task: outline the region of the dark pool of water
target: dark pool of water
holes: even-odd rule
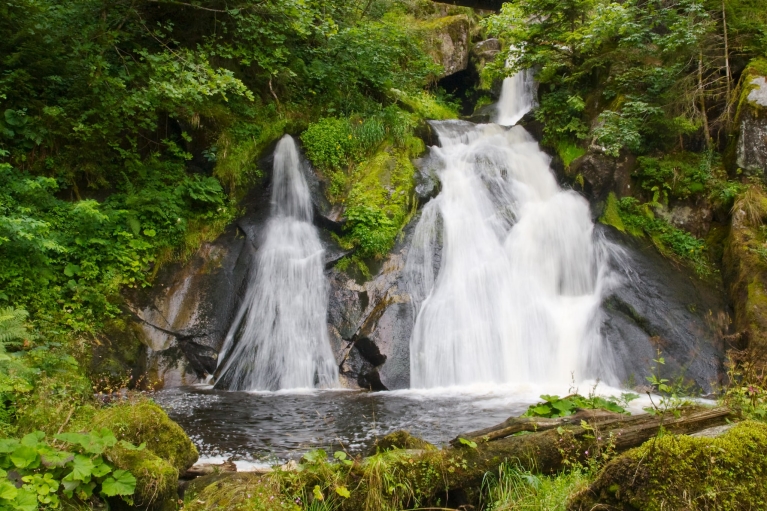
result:
[[[157,392],[155,399],[192,437],[204,458],[224,456],[242,460],[272,462],[298,457],[311,448],[325,448],[331,452],[342,448],[352,453],[365,453],[377,438],[401,429],[435,444],[444,444],[459,434],[496,424],[511,416],[518,415],[537,397],[537,393],[510,394],[489,390],[466,392],[417,392],[411,391],[375,393],[352,391],[318,391],[302,393],[252,393],[219,391],[203,387],[184,387]]]

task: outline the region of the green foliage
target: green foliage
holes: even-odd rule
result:
[[[562,141],[557,144],[557,153],[560,157],[565,167],[569,168],[572,162],[586,153],[585,149],[568,141]]]
[[[708,154],[685,153],[666,154],[660,158],[645,156],[638,159],[639,166],[633,175],[639,183],[642,189],[652,195],[654,203],[667,203],[669,198],[680,199],[686,199],[692,196],[700,196],[706,191],[712,178],[712,167],[714,163]]]
[[[221,186],[214,178],[184,176],[184,168],[156,161],[151,168],[145,168],[141,179],[128,181],[103,202],[90,199],[71,201],[61,200],[58,180],[34,176],[0,163],[0,178],[7,184],[0,191],[0,257],[4,262],[0,272],[0,289],[16,303],[39,315],[38,320],[64,325],[75,331],[92,331],[119,312],[113,301],[120,286],[148,286],[156,255],[162,249],[184,243],[189,221],[230,215]]]
[[[686,231],[676,228],[663,218],[656,217],[652,208],[658,204],[640,204],[638,200],[632,197],[624,197],[618,201],[618,210],[620,219],[627,232],[635,236],[649,236],[659,251],[665,255],[679,260],[691,266],[699,276],[704,277],[711,275],[715,271],[707,255],[705,242]]]
[[[46,441],[45,434],[39,431],[28,434],[21,439],[7,438],[0,441],[0,476],[4,478],[0,485],[0,508],[21,511],[32,511],[40,508],[53,509],[59,508],[63,498],[86,501],[95,495],[105,498],[118,496],[130,504],[136,488],[136,478],[128,471],[116,469],[104,458],[105,451],[119,443],[124,449],[141,450],[143,446],[136,447],[124,441],[119,442],[109,430],[102,429],[85,434],[68,433],[56,435],[55,439],[58,443]],[[68,449],[62,451],[62,445]]]
[[[552,418],[565,417],[575,414],[578,410],[591,409],[599,409],[617,413],[629,413],[622,405],[620,400],[612,397],[604,397],[593,395],[586,397],[576,394],[561,398],[555,395],[543,395],[539,396],[545,401],[535,405],[531,405],[528,409],[522,416],[527,417],[539,417]],[[625,406],[625,399],[623,403]]]
[[[690,0],[674,2],[653,1],[569,0],[561,3],[544,0],[514,0],[504,4],[500,13],[482,20],[486,29],[504,40],[511,51],[501,53],[488,69],[498,77],[525,68],[535,69],[540,86],[540,106],[535,116],[543,122],[546,141],[552,145],[586,138],[603,147],[606,153],[617,156],[623,149],[642,154],[657,149],[667,150],[685,138],[701,145],[709,143],[708,136],[723,142],[722,134],[729,130],[737,78],[726,74],[722,45],[724,34],[721,9],[726,8],[727,34],[731,62],[737,53],[748,58],[764,53],[767,19],[754,0],[721,3]],[[511,69],[505,69],[504,63],[509,57],[513,64]]]
[[[11,307],[0,309],[0,355],[5,351],[5,346],[13,341],[22,340],[29,335],[28,334],[25,322],[28,317],[28,311],[21,309],[15,309]]]
[[[628,508],[656,511],[667,509],[717,509],[738,510],[761,509],[767,505],[767,489],[761,482],[767,470],[767,458],[764,454],[767,443],[767,424],[747,421],[736,425],[724,435],[714,438],[667,435],[652,440],[610,461],[604,468],[591,487],[579,494],[571,504],[575,509]]]
[[[580,467],[554,476],[545,476],[531,472],[514,463],[507,462],[500,465],[497,475],[489,472],[483,482],[484,498],[488,510],[498,511],[565,511],[569,497],[587,486],[594,476]]]

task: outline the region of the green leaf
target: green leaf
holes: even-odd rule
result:
[[[465,445],[473,449],[477,449],[477,443],[467,439],[463,438],[459,438],[459,440],[460,444]]]
[[[90,480],[94,466],[93,461],[89,457],[81,455],[76,455],[73,464],[72,479],[87,482]]]
[[[54,466],[59,467],[74,459],[74,454],[68,452],[55,450],[49,450],[41,454],[42,462],[44,465],[49,467]]]
[[[14,511],[37,511],[38,507],[38,502],[37,495],[28,491],[24,490],[25,491],[19,491],[16,497],[12,503]]]
[[[11,454],[10,458],[15,467],[20,468],[34,468],[35,465],[39,464],[39,458],[37,450],[32,447],[21,445]]]
[[[156,231],[153,229],[145,229],[144,231],[143,229],[143,234],[150,238],[156,236]]]
[[[39,431],[35,431],[24,436],[21,441],[21,445],[32,447],[36,447],[45,436],[43,432]]]
[[[324,496],[319,485],[315,485],[313,489],[313,495],[316,500],[320,501],[324,501]]]
[[[0,499],[10,500],[14,500],[18,494],[18,490],[13,484],[6,480],[2,480],[4,481],[0,481]]]
[[[108,477],[102,484],[102,493],[108,497],[119,495],[131,495],[135,492],[136,484],[136,479],[130,472],[123,470],[116,470],[112,477]]]
[[[64,274],[68,277],[72,277],[80,273],[80,266],[73,264],[69,263],[71,264],[67,264],[64,270]]]
[[[100,478],[108,474],[112,471],[112,467],[98,458],[94,464],[94,467],[91,473],[93,477]]]
[[[336,493],[340,496],[344,498],[349,498],[350,496],[350,491],[344,486],[340,486],[335,488]]]
[[[16,439],[9,438],[7,439],[0,439],[0,453],[10,453],[14,451],[21,443]]]

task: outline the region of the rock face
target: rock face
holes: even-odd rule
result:
[[[723,257],[723,277],[728,286],[728,291],[734,310],[733,324],[735,333],[731,338],[734,348],[750,348],[753,360],[764,362],[767,358],[767,265],[760,253],[764,246],[758,227],[751,225],[745,212],[737,203],[732,215],[729,234],[725,242],[725,249]],[[767,207],[767,198],[757,196],[752,201],[761,201],[761,208]]]
[[[763,76],[757,76],[750,79],[746,97],[741,101],[739,127],[740,132],[737,147],[737,165],[744,170],[763,176],[767,173],[767,79]]]
[[[620,247],[614,258],[614,269],[623,282],[608,295],[603,304],[604,318],[602,332],[613,351],[614,358],[617,362],[616,373],[621,382],[630,387],[644,384],[659,350],[667,362],[659,369],[665,377],[684,375],[684,380],[709,393],[721,374],[722,340],[727,331],[729,320],[723,291],[714,285],[703,282],[689,271],[675,266],[672,262],[659,254],[650,241],[632,238],[609,227],[597,225],[605,237]]]
[[[410,366],[409,341],[415,318],[415,311],[406,288],[404,269],[411,237],[416,223],[414,219],[404,230],[398,243],[381,265],[376,275],[368,281],[360,284],[336,269],[330,270],[331,294],[329,305],[329,327],[334,350],[340,363],[340,373],[344,384],[349,387],[357,387],[375,390],[390,390],[408,388],[410,383]]]
[[[420,27],[427,45],[427,51],[437,64],[441,65],[445,71],[437,78],[442,78],[466,69],[469,62],[470,36],[470,21],[465,15],[454,15],[422,23]]]
[[[582,184],[583,193],[590,202],[601,202],[605,200],[610,192],[614,192],[619,197],[631,195],[631,172],[634,166],[635,160],[633,156],[624,156],[617,159],[591,149],[588,153],[572,162],[569,168],[565,170],[566,176]]]
[[[245,204],[248,213],[214,242],[204,244],[186,265],[174,264],[162,269],[151,290],[130,297],[150,352],[147,368],[151,378],[168,386],[196,383],[215,372],[220,347],[244,296],[253,267],[261,230],[268,217],[269,205],[268,196],[261,190],[248,197]]]

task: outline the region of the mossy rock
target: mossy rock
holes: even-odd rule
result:
[[[602,509],[657,511],[671,509],[696,509],[741,510],[767,509],[767,486],[764,481],[767,476],[767,424],[749,421],[737,425],[724,435],[717,438],[702,438],[669,435],[648,441],[640,447],[627,452],[606,465],[594,483],[587,489],[575,495],[567,507],[571,511]]]
[[[412,436],[409,432],[400,430],[389,434],[376,441],[369,454],[372,456],[379,452],[389,451],[395,449],[424,450],[436,450],[435,446],[424,440],[417,437]]]
[[[220,511],[249,510],[268,511],[301,510],[297,504],[280,493],[278,486],[262,476],[251,473],[228,473],[206,476],[192,482],[187,490],[184,500],[184,511]]]
[[[168,511],[177,509],[178,496],[177,492],[178,480],[178,471],[172,464],[147,450],[128,450],[118,445],[106,451],[106,458],[118,468],[130,471],[135,477],[137,481],[136,490],[133,497],[135,507],[155,511]],[[110,508],[115,509],[130,509],[123,501],[115,499],[110,501]]]
[[[199,456],[195,446],[180,426],[169,418],[165,412],[156,404],[148,400],[144,400],[137,403],[127,403],[110,406],[102,409],[95,413],[89,422],[89,429],[108,428],[113,432],[118,439],[127,441],[137,445],[146,442],[146,449],[166,461],[179,473],[183,473],[196,462]]]

